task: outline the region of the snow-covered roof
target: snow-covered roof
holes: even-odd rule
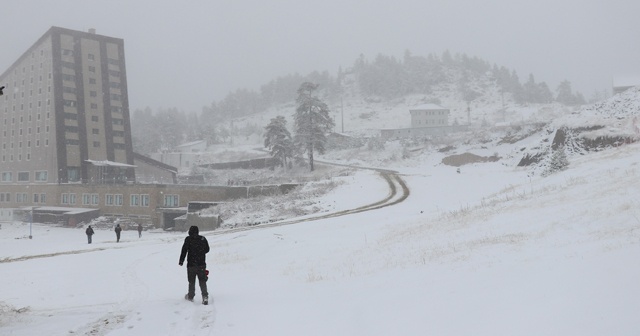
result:
[[[410,109],[410,111],[417,110],[446,110],[447,108],[441,106],[436,104],[428,103],[429,104],[424,104],[416,106]]]
[[[177,148],[183,147],[187,147],[203,143],[206,140],[198,140],[194,141],[182,144],[176,147],[179,147]]]
[[[95,160],[84,160],[94,165],[95,166],[103,166],[122,167],[135,167],[137,166],[118,162],[117,162],[106,160],[99,161]]]

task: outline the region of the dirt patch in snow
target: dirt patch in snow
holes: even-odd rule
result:
[[[485,157],[477,155],[470,153],[462,153],[464,154],[453,155],[443,158],[442,163],[446,165],[452,166],[459,167],[463,165],[475,163],[491,162],[495,162],[501,159],[497,156],[493,155],[494,156]]]

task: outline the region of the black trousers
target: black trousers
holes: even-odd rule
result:
[[[208,297],[207,282],[208,278],[205,272],[206,266],[195,266],[193,267],[187,267],[188,284],[188,294],[189,298],[193,298],[195,295],[195,282],[197,276],[199,284],[201,291],[202,297]]]

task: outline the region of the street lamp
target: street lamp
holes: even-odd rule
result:
[[[33,211],[34,207],[32,205],[31,208],[29,217],[30,223],[29,227],[30,229],[29,239],[32,239],[32,229],[33,215]]]

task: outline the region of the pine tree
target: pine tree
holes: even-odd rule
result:
[[[264,146],[270,150],[270,155],[280,163],[280,165],[286,168],[288,166],[287,159],[292,157],[294,152],[292,137],[286,126],[287,120],[282,116],[277,116],[276,118],[272,118],[269,124],[265,128],[266,132],[264,136]]]
[[[565,170],[569,163],[563,146],[559,146],[553,151],[549,165],[543,173],[542,176],[548,176],[555,172]]]
[[[297,146],[302,154],[306,152],[309,160],[310,170],[314,172],[314,152],[316,151],[321,154],[325,153],[326,133],[330,131],[334,124],[333,120],[329,115],[329,110],[327,105],[313,94],[319,85],[308,82],[304,82],[300,86],[297,92],[298,96],[296,100],[298,106],[294,115],[295,123],[295,142]]]

